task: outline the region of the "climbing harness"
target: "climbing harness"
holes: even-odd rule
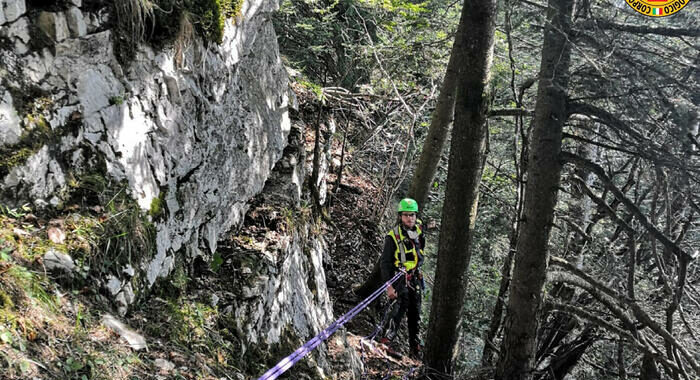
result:
[[[416,244],[422,232],[420,225],[416,225],[416,231],[407,231],[407,236],[404,235],[401,227],[397,226],[389,231],[388,235],[392,238],[397,248],[394,254],[395,260],[394,266],[398,267],[401,266],[406,268],[407,272],[418,266],[420,260],[421,250],[420,243]],[[411,250],[406,250],[406,242],[409,242],[412,246]],[[407,261],[407,253],[412,253],[413,258]]]
[[[275,365],[263,374],[258,380],[271,380],[275,379],[281,375],[287,370],[293,366],[305,356],[333,334],[336,331],[366,307],[380,295],[385,290],[405,273],[403,270],[396,273],[393,277],[356,306],[334,322],[321,332]]]

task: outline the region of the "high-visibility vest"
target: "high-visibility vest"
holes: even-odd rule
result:
[[[397,248],[394,253],[395,259],[394,265],[398,268],[400,264],[405,267],[408,272],[413,269],[418,265],[419,259],[419,254],[422,255],[423,247],[419,248],[418,253],[416,250],[416,244],[402,233],[400,226],[398,226],[389,231],[388,235],[391,236]],[[422,233],[421,226],[417,224],[416,229],[418,233],[418,242]],[[404,243],[404,240],[410,241],[412,248],[407,250]],[[407,253],[412,253],[412,258],[407,261]]]

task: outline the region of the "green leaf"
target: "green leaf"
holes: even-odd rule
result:
[[[23,374],[26,374],[31,371],[31,367],[29,362],[25,360],[21,360],[19,364],[20,370]]]
[[[0,340],[5,343],[11,344],[12,342],[12,335],[10,331],[2,331],[4,332],[0,333]]]
[[[66,361],[66,364],[70,371],[77,371],[83,368],[84,364],[81,362],[72,358],[68,358]]]
[[[1,251],[0,252],[0,261],[11,261],[11,256],[8,254],[12,251],[8,249],[6,249]]]

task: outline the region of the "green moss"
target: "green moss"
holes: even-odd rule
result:
[[[150,205],[149,214],[153,220],[157,220],[162,218],[165,213],[165,198],[167,191],[162,189],[157,197],[153,198]]]
[[[222,43],[225,24],[226,20],[230,18],[237,19],[241,14],[243,0],[185,0],[183,6],[185,11],[191,15],[195,22],[196,28],[199,34],[206,40],[218,43]]]
[[[29,114],[25,117],[27,118],[27,122],[24,127],[31,130],[38,129],[38,133],[40,133],[46,136],[50,134],[51,130],[49,125],[44,115],[39,115]]]
[[[222,12],[226,18],[233,18],[234,20],[240,17],[241,15],[243,0],[222,0],[221,9],[222,7]]]
[[[206,328],[215,322],[215,318],[218,314],[216,310],[206,304],[179,299],[181,300],[169,302],[169,312],[172,317],[171,322],[170,339],[174,342],[187,346],[195,342],[205,340],[207,333]]]
[[[112,105],[122,105],[124,101],[124,97],[122,96],[113,96],[109,98],[109,104]]]
[[[158,45],[176,40],[187,40],[191,36],[182,36],[191,28],[183,28],[183,23],[193,26],[198,35],[207,41],[221,43],[226,20],[231,18],[236,19],[241,15],[243,0],[159,0],[153,2],[158,6],[154,8],[152,33],[145,34],[145,39],[149,42]]]
[[[9,309],[15,306],[11,298],[7,293],[2,290],[0,290],[0,309]]]
[[[162,199],[159,197],[154,197],[152,201],[150,207],[149,214],[153,217],[160,215],[162,211],[162,207],[161,202],[162,204]]]
[[[199,17],[199,24],[197,24],[200,33],[201,33],[205,40],[212,41],[220,44],[223,39],[223,32],[225,23],[225,19],[222,13],[221,4],[221,0],[199,0],[191,2],[192,12]]]
[[[22,148],[14,152],[10,152],[9,155],[4,157],[0,159],[0,171],[6,171],[9,172],[13,168],[26,162],[35,152],[32,148]]]
[[[27,106],[30,111],[24,118],[23,125],[24,132],[17,143],[12,145],[0,148],[0,177],[6,176],[12,168],[22,165],[45,144],[54,137],[52,130],[43,113],[51,107],[52,103],[51,99],[46,97],[40,97],[35,99]]]

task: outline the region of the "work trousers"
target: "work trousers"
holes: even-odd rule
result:
[[[397,293],[397,302],[392,309],[387,330],[387,337],[393,339],[397,333],[404,315],[407,315],[408,319],[409,341],[410,347],[416,347],[419,343],[419,329],[421,305],[421,284],[416,275],[409,282],[407,287],[405,276],[396,282],[394,287]]]

